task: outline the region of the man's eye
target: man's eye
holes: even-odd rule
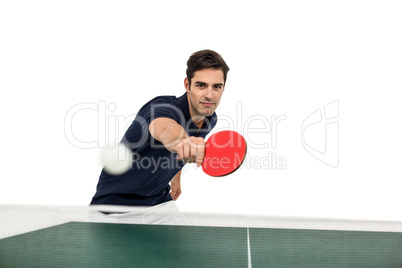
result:
[[[205,87],[205,84],[198,84],[198,87],[202,88]]]
[[[222,85],[217,85],[216,84],[215,89],[221,89],[222,87]]]

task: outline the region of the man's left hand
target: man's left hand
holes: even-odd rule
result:
[[[181,194],[181,189],[180,180],[178,183],[176,180],[172,180],[171,183],[171,191],[170,193],[174,201],[178,201],[177,200]]]

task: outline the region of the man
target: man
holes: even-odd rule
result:
[[[195,163],[199,167],[203,161],[205,148],[205,137],[217,123],[217,117],[215,111],[219,104],[224,88],[229,68],[220,55],[211,50],[203,50],[192,54],[187,63],[186,77],[184,81],[186,93],[178,98],[174,96],[164,96],[156,97],[141,108],[133,122],[124,135],[122,142],[131,149],[133,158],[132,165],[129,171],[120,175],[112,175],[102,170],[97,187],[97,191],[90,204],[101,204],[139,206],[153,206],[177,199],[181,193],[180,179],[182,168],[186,162]]]

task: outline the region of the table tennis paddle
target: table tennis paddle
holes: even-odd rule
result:
[[[205,173],[211,176],[218,177],[227,175],[232,173],[240,167],[244,160],[246,154],[247,148],[246,142],[243,136],[238,133],[234,131],[229,130],[225,130],[213,134],[209,138],[205,144],[205,153],[204,158],[202,164],[202,168]],[[177,155],[177,159],[180,160],[180,159]]]

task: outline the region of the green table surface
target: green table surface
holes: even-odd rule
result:
[[[123,224],[78,222],[72,222],[11,237],[0,240],[0,267],[249,267],[249,261],[253,267],[352,267],[402,267],[402,233],[384,232],[317,230],[255,228],[187,226]]]

